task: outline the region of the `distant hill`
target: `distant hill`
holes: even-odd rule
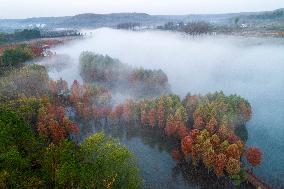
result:
[[[87,28],[110,27],[114,27],[121,23],[125,23],[132,22],[139,23],[142,25],[160,25],[170,21],[177,22],[181,22],[204,21],[216,24],[223,25],[233,25],[237,21],[241,23],[260,23],[262,24],[279,22],[284,25],[284,9],[276,9],[278,10],[270,11],[257,12],[239,13],[217,14],[200,14],[178,15],[151,15],[143,13],[124,13],[102,14],[93,14],[91,13],[75,15],[76,16],[56,17],[45,17],[22,19],[0,19],[0,28],[6,28],[6,30],[11,30],[17,28],[24,28],[34,26],[44,26],[50,28]]]
[[[89,13],[85,14],[81,14],[71,17],[69,17],[63,20],[53,24],[56,26],[66,26],[87,27],[96,27],[111,26],[115,26],[120,23],[132,22],[147,23],[151,23],[155,22],[155,19],[151,16],[147,14],[143,13],[123,13],[103,14],[92,14]]]
[[[250,19],[254,20],[252,19],[261,20],[271,20],[280,19],[284,19],[284,8],[280,9],[279,9],[272,11],[268,11],[256,13],[253,13],[249,15],[243,16],[243,19]]]

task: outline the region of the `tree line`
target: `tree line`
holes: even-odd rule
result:
[[[0,36],[0,45],[2,44],[16,42],[29,40],[39,38],[41,37],[41,34],[39,29],[35,28],[36,29],[31,29],[17,30],[13,33],[10,34],[6,33],[1,33]]]
[[[78,36],[83,35],[76,30],[62,30],[58,31],[54,30],[45,30],[37,28],[33,28],[31,29],[15,30],[15,32],[13,33],[0,33],[0,45],[15,43],[24,41],[28,41],[33,39],[48,38],[52,38],[70,36]]]
[[[198,21],[194,22],[190,22],[185,24],[184,22],[168,22],[163,25],[164,26],[159,26],[156,28],[163,30],[167,30],[184,32],[190,35],[196,35],[207,34],[211,34],[213,31],[213,26],[209,23],[202,21]]]

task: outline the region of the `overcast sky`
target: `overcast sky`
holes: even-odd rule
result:
[[[284,0],[0,0],[0,18],[21,18],[45,16],[54,16],[75,15],[81,13],[100,13],[123,12],[143,12],[151,14],[181,14],[204,13],[216,13],[241,12],[267,10],[271,10],[279,8],[284,8]]]

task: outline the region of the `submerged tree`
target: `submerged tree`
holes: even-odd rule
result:
[[[262,153],[260,149],[259,148],[251,147],[252,148],[248,148],[246,151],[246,158],[248,162],[249,162],[251,166],[255,167],[259,165],[260,165],[262,158]]]

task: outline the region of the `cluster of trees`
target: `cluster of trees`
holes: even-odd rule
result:
[[[72,139],[80,133],[81,128],[67,116],[67,110],[72,102],[78,102],[77,97],[83,100],[88,101],[87,93],[91,92],[88,87],[78,86],[78,94],[75,84],[69,91],[66,81],[62,80],[54,81],[49,80],[45,67],[34,65],[28,65],[13,71],[0,79],[0,136],[0,188],[108,188],[138,188],[142,185],[135,159],[133,155],[128,149],[117,142],[101,133],[96,134],[86,139],[79,144]],[[83,96],[77,96],[81,89],[85,92]],[[103,101],[102,96],[97,97]],[[100,100],[95,99],[96,103]]]
[[[209,23],[201,21],[198,21],[194,22],[190,22],[186,24],[182,22],[177,23],[173,22],[169,22],[167,23],[163,26],[159,26],[158,29],[166,30],[179,31],[184,32],[191,35],[195,35],[208,34],[212,33],[213,29],[213,27]]]
[[[44,56],[44,48],[43,50],[42,46],[34,45],[30,45],[22,44],[20,45],[11,46],[9,47],[4,49],[3,51],[0,55],[0,73],[6,72],[10,70],[10,69],[22,67],[26,61],[32,60],[34,58],[40,57]]]
[[[138,102],[135,102],[131,100],[126,100],[126,105],[131,107],[132,111],[132,121],[140,121],[145,124],[152,123],[151,126],[154,127],[157,125],[160,127],[164,126],[166,128],[168,120],[174,119],[182,119],[182,125],[201,130],[205,128],[206,124],[213,120],[219,123],[226,123],[226,127],[235,132],[236,127],[240,126],[244,127],[245,123],[251,119],[251,113],[252,115],[251,107],[248,101],[244,99],[239,96],[235,95],[226,96],[223,92],[217,92],[212,94],[210,93],[204,96],[198,95],[192,95],[188,94],[181,102],[180,98],[176,95],[160,96],[154,100],[150,100],[146,99]],[[150,114],[154,112],[155,115],[153,117],[157,120],[146,122],[148,121],[143,121],[145,116],[144,115],[151,117]],[[118,106],[125,106],[125,104],[119,105]],[[137,118],[141,117],[141,119]]]
[[[4,33],[0,34],[0,44],[16,42],[29,40],[39,38],[41,37],[40,30],[36,28],[32,29],[27,29],[15,31],[14,33],[10,34],[6,34]]]
[[[20,64],[24,63],[24,62],[32,59],[33,55],[32,48],[26,45],[19,45],[19,46],[8,48],[4,50],[0,58],[0,61],[1,67],[16,67]]]
[[[111,94],[106,88],[88,84],[79,85],[81,84],[76,80],[72,83],[71,89],[70,100],[73,105],[75,108],[78,116],[84,119],[94,119],[98,121],[102,120],[106,120],[107,122],[107,115],[108,117],[110,110],[111,112],[111,104],[110,106],[111,98]]]
[[[170,138],[174,138],[178,140],[180,144],[180,148],[173,151],[173,156],[176,160],[182,158],[196,166],[201,163],[209,170],[215,173],[218,177],[224,175],[228,176],[238,184],[245,179],[245,172],[241,162],[241,157],[246,157],[248,163],[253,166],[257,166],[261,164],[262,152],[257,148],[250,148],[246,146],[244,141],[234,132],[237,125],[243,125],[250,120],[252,111],[249,103],[244,99],[236,95],[226,96],[221,92],[217,92],[203,96],[198,95],[188,95],[181,101],[177,95],[161,96],[153,100],[145,100],[138,102],[129,100],[122,104],[117,105],[110,114],[111,117],[119,121],[129,122],[134,121],[138,122],[143,126],[148,126],[151,128],[158,128],[162,129],[164,134]]]
[[[79,130],[78,126],[69,119],[69,117],[65,115],[65,108],[62,106],[57,106],[53,104],[49,103],[48,103],[39,109],[37,126],[36,124],[38,134],[45,139],[49,143],[53,143],[57,144],[62,140],[66,138],[70,138],[71,133],[72,134],[79,134]]]
[[[32,65],[27,65],[21,68],[14,70],[11,71],[2,76],[0,80],[0,100],[6,99],[5,100],[7,101],[15,99],[19,97],[25,96],[26,97],[40,97],[44,95],[48,94],[48,82],[49,78],[45,68],[42,66],[38,65],[34,65],[30,64]]]
[[[41,30],[40,33],[42,38],[54,38],[58,37],[73,36],[80,36],[84,34],[82,34],[76,30],[71,30],[67,29],[65,30]]]
[[[117,91],[122,93],[126,93],[135,97],[139,98],[143,97],[156,96],[169,92],[169,88],[168,79],[165,73],[161,70],[146,70],[141,68],[139,69],[134,69],[129,66],[122,63],[118,60],[112,58],[108,56],[99,55],[91,52],[83,52],[80,57],[81,75],[84,81],[88,83],[92,83],[106,87],[110,90]]]
[[[0,75],[11,70],[11,69],[20,68],[24,66],[26,61],[30,61],[36,58],[41,58],[45,56],[49,56],[54,55],[50,50],[50,47],[63,43],[69,39],[58,40],[54,39],[47,39],[49,40],[33,41],[21,44],[11,44],[0,47]],[[59,61],[67,61],[68,57],[62,55],[60,56],[53,56],[55,60],[56,57]],[[61,65],[62,67],[62,62]]]
[[[181,32],[182,31],[188,34],[193,35],[209,34],[212,33],[212,27],[209,23],[203,22],[192,22],[185,25],[185,26],[181,28]]]
[[[133,30],[136,28],[141,26],[141,24],[139,23],[135,23],[129,22],[127,23],[121,23],[117,25],[117,29],[120,29]]]
[[[204,96],[196,95],[192,95],[188,94],[183,101],[183,103],[189,116],[189,124],[193,125],[195,120],[200,119],[205,123],[209,122],[213,116],[219,123],[225,120],[230,124],[230,128],[234,130],[236,126],[244,126],[246,122],[248,122],[251,118],[252,112],[251,107],[248,101],[241,97],[237,95],[233,95],[227,96],[222,92],[216,92],[210,95],[210,93]]]
[[[58,31],[54,30],[41,30],[38,28],[34,28],[30,29],[17,30],[13,33],[0,33],[0,45],[6,44],[19,42],[33,40],[31,39],[48,38],[62,37],[69,36],[80,36],[81,34],[76,30],[62,30]]]

